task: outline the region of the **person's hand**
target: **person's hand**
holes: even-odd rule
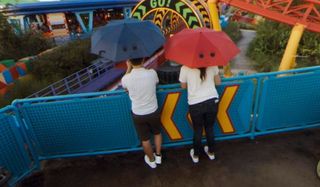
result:
[[[127,62],[126,60],[127,68],[131,67],[129,68],[132,68],[132,66],[129,60]]]
[[[126,62],[127,66],[127,69],[126,74],[130,73],[132,69],[132,64],[128,61]]]

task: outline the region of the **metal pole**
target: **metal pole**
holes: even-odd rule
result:
[[[208,4],[209,9],[211,17],[211,20],[215,31],[222,31],[222,29],[220,23],[219,15],[218,4],[218,0],[208,0],[207,4]],[[224,77],[231,77],[233,75],[231,71],[230,62],[228,65],[224,67]]]
[[[279,69],[279,71],[282,71],[291,69],[295,67],[296,66],[295,59],[298,47],[305,28],[305,25],[300,24],[296,24],[293,28],[288,42],[286,48],[285,52],[282,59]]]

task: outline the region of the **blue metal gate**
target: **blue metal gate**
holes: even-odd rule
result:
[[[10,106],[0,110],[0,153],[1,151],[0,158],[0,167],[2,167],[6,170],[10,172],[11,178],[9,182],[10,185],[14,185],[18,181],[24,177],[32,172],[33,170],[37,168],[37,162],[32,153],[32,148],[24,135],[24,130],[19,121],[16,115],[15,109]]]
[[[259,102],[258,118],[256,126],[256,134],[267,134],[307,128],[319,126],[320,122],[320,69],[314,67],[312,68],[307,68],[278,73],[280,72],[265,74],[267,76],[261,76],[261,80],[263,81],[263,86],[260,98],[256,101]]]
[[[131,103],[126,92],[122,91],[103,92],[16,100],[13,105],[0,110],[0,166],[4,167],[11,172],[13,177],[9,183],[13,184],[39,167],[39,160],[68,157],[83,156],[130,151],[141,149],[131,117]],[[265,73],[247,76],[225,79],[222,85],[218,87],[221,102],[219,107],[218,121],[215,126],[215,137],[220,140],[247,137],[254,138],[255,136],[320,126],[320,67],[311,67],[283,72]],[[192,140],[192,124],[188,117],[187,93],[177,85],[167,85],[158,87],[158,102],[162,113],[161,118],[165,146],[172,146],[189,144]]]

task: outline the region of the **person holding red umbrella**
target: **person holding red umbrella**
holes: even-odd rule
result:
[[[220,85],[221,81],[219,73],[218,65],[225,65],[235,56],[239,53],[239,50],[229,37],[224,32],[217,32],[205,28],[195,29],[196,30],[188,29],[184,30],[170,38],[165,47],[165,55],[167,59],[174,61],[183,65],[180,71],[179,79],[182,88],[187,88],[189,109],[193,125],[194,132],[193,139],[193,147],[190,151],[190,155],[194,163],[199,163],[199,154],[202,146],[201,145],[202,133],[204,128],[206,134],[207,144],[203,149],[211,161],[215,159],[214,148],[214,139],[213,126],[215,122],[218,110],[219,95],[216,89],[216,85]]]

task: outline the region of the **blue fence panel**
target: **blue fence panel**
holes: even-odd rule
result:
[[[128,151],[140,149],[140,144],[135,131],[131,115],[131,105],[127,93],[123,91],[114,91],[112,92],[105,92],[71,95],[17,100],[13,103],[15,107],[10,106],[0,110],[0,167],[5,167],[13,176],[10,182],[11,186],[39,167],[39,159],[44,159],[93,155]],[[259,135],[320,126],[320,67],[313,67],[294,70],[225,79],[222,85],[218,87],[220,98],[218,121],[215,126],[215,135],[217,139],[230,139],[242,137],[252,137]],[[162,112],[161,119],[163,127],[164,142],[165,146],[188,144],[193,140],[192,124],[188,116],[187,92],[178,85],[168,85],[159,87],[157,94],[160,108]]]
[[[22,178],[31,173],[36,167],[36,162],[32,157],[32,153],[28,150],[31,148],[22,135],[23,135],[22,130],[20,125],[16,119],[13,113],[13,107],[7,107],[0,110],[0,167],[5,167],[3,168],[10,172],[11,176],[9,183],[13,185]]]
[[[174,142],[178,142],[183,143],[190,141],[190,137],[192,136],[192,128],[188,122],[187,117],[188,108],[187,101],[187,95],[186,91],[182,89],[177,85],[173,85],[167,89],[160,89],[157,94],[159,105],[162,115],[162,126],[163,143],[166,144]],[[164,118],[164,107],[169,107],[164,105],[168,104],[172,105],[169,113]]]
[[[40,159],[68,156],[81,156],[82,153],[91,154],[96,154],[99,152],[127,149],[138,146],[139,142],[136,135],[130,113],[130,102],[128,96],[123,92],[117,92],[112,96],[108,96],[100,93],[92,94],[87,94],[68,96],[62,96],[34,99],[16,101],[15,103],[19,108],[28,128],[28,135],[36,145]]]
[[[231,133],[226,134],[239,134],[237,135],[249,133],[251,128],[251,121],[253,112],[254,102],[255,90],[257,82],[256,78],[245,77],[241,77],[233,80],[231,79],[225,82],[222,86],[218,87],[218,91],[220,96],[224,97],[228,88],[234,87],[238,87],[233,99],[232,99],[229,107],[227,113],[235,130],[235,131]],[[217,128],[217,137],[227,135],[221,131],[221,128]],[[225,124],[219,124],[221,125],[215,127],[220,127]]]
[[[241,136],[250,136],[251,130],[251,119],[253,108],[254,95],[256,80],[250,78],[248,79],[244,78],[242,79],[238,79],[228,80],[221,85],[217,87],[220,96],[220,100],[224,100],[227,95],[229,91],[229,88],[233,88],[237,91],[232,92],[231,98],[229,98],[230,104],[227,109],[225,115],[229,117],[231,124],[235,131],[225,133],[222,129],[227,125],[225,124],[220,124],[219,118],[214,127],[215,136],[219,139],[229,139]],[[165,105],[171,103],[174,110],[172,114],[168,115],[166,121],[162,121],[164,139],[164,143],[182,143],[184,144],[191,141],[193,136],[191,118],[188,119],[188,107],[186,90],[180,89],[178,85],[172,85],[170,89],[160,89],[158,92],[158,100],[163,111],[165,106]],[[164,113],[162,111],[162,117],[164,117]]]
[[[259,113],[256,129],[262,133],[269,133],[266,131],[285,131],[298,129],[316,126],[320,121],[320,71],[319,67],[317,68],[302,69],[289,72],[284,72],[276,74],[270,74],[264,79],[262,91],[260,98]]]
[[[108,152],[138,149],[140,144],[135,131],[131,115],[130,105],[130,101],[127,94],[123,91],[117,91],[115,92],[105,92],[64,96],[18,100],[14,103],[20,110],[27,127],[27,132],[32,141],[35,145],[37,152],[41,159],[69,156],[77,156],[93,154],[100,152]],[[163,121],[164,131],[164,144],[181,142],[187,144],[192,138],[192,127],[187,115],[188,109],[186,91],[179,88],[178,85],[159,87],[158,97],[159,99],[159,107],[163,110],[165,104],[166,98],[173,94],[177,94],[169,103],[176,105],[172,110],[172,115],[167,117],[172,118],[172,124]],[[226,115],[230,118],[233,127],[235,131],[232,133],[227,133],[228,136],[233,135],[242,135],[249,136],[255,84],[253,79],[237,79],[223,83],[218,89],[221,94],[224,93],[227,88],[236,87],[236,91],[232,96]],[[225,137],[226,133],[223,133],[220,129],[223,124],[215,126],[215,132],[218,137]],[[170,133],[175,130],[178,137],[170,137]],[[225,95],[221,95],[222,100]],[[169,124],[169,129],[165,127]]]

